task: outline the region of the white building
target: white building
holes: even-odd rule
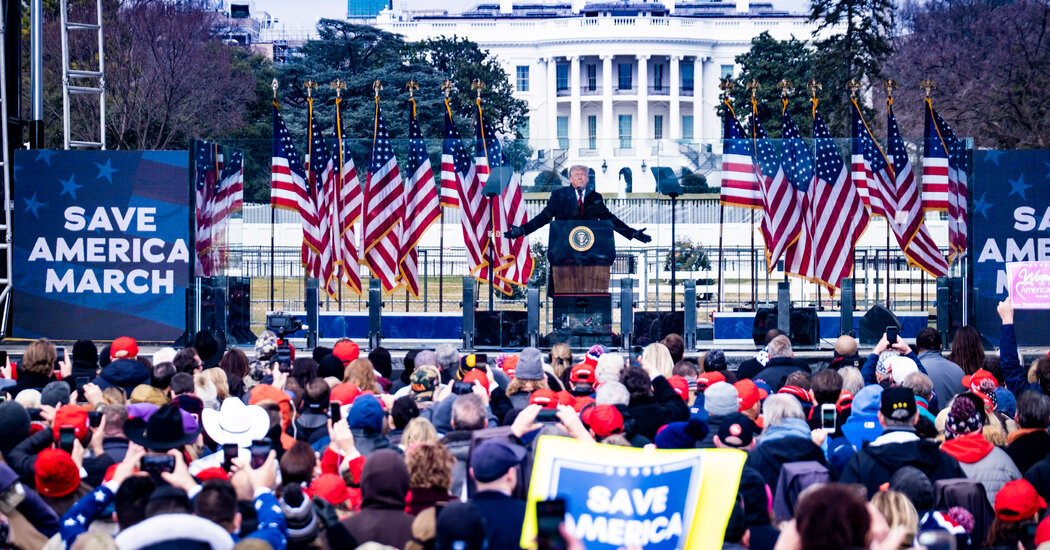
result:
[[[767,30],[776,39],[809,39],[812,28],[804,15],[775,11],[770,3],[674,0],[652,1],[568,2],[502,0],[497,4],[482,4],[460,14],[385,10],[374,23],[381,29],[404,35],[408,42],[442,36],[466,37],[492,53],[502,64],[516,87],[515,95],[529,103],[529,114],[521,129],[537,154],[532,177],[540,170],[553,168],[559,171],[572,164],[585,164],[594,170],[597,190],[608,193],[656,191],[652,167],[669,167],[678,175],[683,169],[708,174],[718,180],[716,157],[710,153],[720,151],[721,123],[716,111],[720,98],[719,80],[735,71],[734,57],[749,50],[752,38]]]

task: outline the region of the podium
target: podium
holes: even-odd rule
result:
[[[615,259],[615,243],[612,223],[604,220],[561,220],[550,223],[548,259],[551,270],[548,280],[548,293],[552,300],[554,330],[549,337],[551,343],[566,342],[575,347],[588,347],[595,344],[613,345],[612,322],[612,300],[609,291],[612,265]]]

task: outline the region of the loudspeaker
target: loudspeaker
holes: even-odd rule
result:
[[[474,350],[475,340],[475,281],[472,276],[464,276],[462,288],[462,303],[461,303],[463,315],[462,321],[463,329],[463,346],[464,350]]]
[[[776,308],[763,307],[758,309],[754,317],[752,334],[753,340],[756,346],[761,347],[765,346],[765,340],[767,332],[778,327],[778,317]]]
[[[873,345],[879,342],[888,326],[895,326],[900,330],[901,326],[900,322],[892,312],[883,306],[879,305],[875,305],[862,317],[859,323],[860,329],[860,343],[863,345]]]
[[[788,318],[788,335],[793,345],[802,346],[816,346],[819,342],[819,319],[815,308],[791,308]],[[782,330],[778,313],[778,308],[760,308],[756,313],[753,325],[752,337],[756,346],[761,347],[765,345],[766,334],[769,330],[776,329]]]
[[[682,335],[684,331],[684,311],[678,311],[646,312],[635,312],[634,319],[634,326],[635,330],[632,340],[632,345],[643,347],[655,342],[659,342],[669,334],[673,333]]]
[[[305,290],[305,302],[307,330],[306,333],[306,345],[307,349],[312,349],[316,346],[318,335],[319,312],[318,307],[319,300],[318,293],[318,279],[312,277],[306,279]]]
[[[529,346],[528,333],[528,311],[494,311],[482,310],[475,312],[475,325],[477,329],[474,344],[478,347],[511,348],[523,348]]]
[[[251,279],[246,277],[230,277],[228,281],[227,303],[228,309],[227,323],[228,329],[228,344],[254,344],[257,338],[250,328],[251,304]]]

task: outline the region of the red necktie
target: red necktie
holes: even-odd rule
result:
[[[583,195],[582,191],[578,190],[577,189],[578,201],[578,202],[580,210],[581,215],[582,215],[584,211],[583,202]]]

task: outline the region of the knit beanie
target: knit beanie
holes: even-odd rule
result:
[[[4,434],[0,439],[0,452],[6,454],[23,439],[28,436],[30,427],[30,419],[28,413],[19,403],[12,401],[0,403],[0,434]]]
[[[35,481],[37,491],[43,496],[54,498],[63,497],[75,491],[81,483],[78,468],[69,454],[64,450],[48,448],[43,450],[38,454],[35,464]]]
[[[286,520],[288,532],[288,539],[290,543],[308,543],[317,537],[319,530],[318,520],[314,512],[312,501],[304,496],[301,486],[296,483],[290,483],[284,486],[280,502],[281,508]]]
[[[697,442],[705,438],[709,430],[706,421],[698,418],[692,418],[688,421],[672,422],[660,428],[656,434],[654,442],[659,449],[690,449],[695,448]]]
[[[333,354],[327,354],[320,359],[318,367],[318,377],[322,378],[333,377],[342,380],[344,376],[345,366],[339,358]]]
[[[528,347],[523,349],[519,356],[519,360],[516,367],[515,374],[515,378],[525,380],[543,380],[545,377],[543,369],[542,353],[536,347]]]
[[[735,387],[725,382],[717,382],[709,387],[704,393],[705,397],[704,404],[705,411],[711,416],[723,416],[734,413],[738,411],[738,392]]]
[[[953,402],[945,422],[945,439],[948,440],[971,433],[980,431],[982,427],[981,415],[976,409],[974,402],[970,399],[964,398],[957,398]]]
[[[71,357],[73,361],[78,361],[86,363],[97,364],[99,357],[98,351],[91,340],[79,340],[73,345]]]
[[[374,370],[379,373],[382,377],[389,379],[392,373],[392,361],[390,352],[387,349],[380,346],[370,351],[367,358],[372,362]]]
[[[64,405],[69,403],[71,393],[69,385],[65,382],[59,381],[51,381],[41,391],[41,405],[45,405],[51,407],[55,407],[60,404]]]

